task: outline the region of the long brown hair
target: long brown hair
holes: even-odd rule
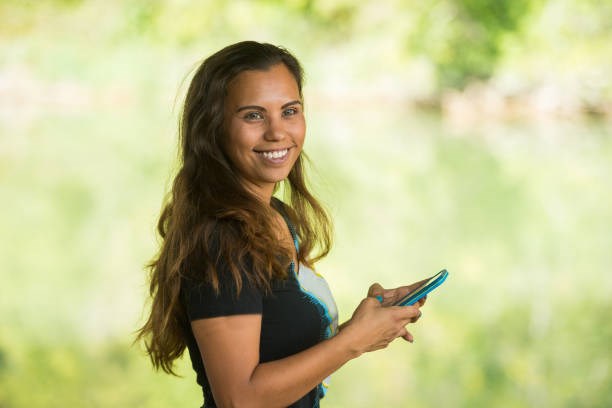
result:
[[[273,209],[248,192],[241,182],[240,176],[224,151],[224,103],[229,82],[244,70],[265,70],[281,62],[287,67],[295,79],[302,97],[303,72],[298,60],[285,49],[269,44],[246,41],[228,46],[206,59],[196,71],[187,92],[179,126],[180,166],[158,221],[158,232],[162,240],[159,252],[149,265],[150,281],[151,311],[145,324],[139,330],[135,341],[143,341],[154,367],[173,374],[173,363],[185,350],[185,328],[190,325],[180,298],[182,278],[187,277],[205,282],[217,290],[219,286],[218,264],[226,263],[239,292],[244,278],[264,292],[269,291],[271,280],[286,278],[290,254],[273,233]],[[304,153],[301,153],[283,185],[286,203],[283,208],[299,236],[298,261],[310,265],[327,255],[331,246],[331,223],[324,209],[309,191],[305,180]],[[244,267],[248,262],[248,272]]]

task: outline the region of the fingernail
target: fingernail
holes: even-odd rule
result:
[[[379,295],[377,295],[376,298],[381,304],[383,301],[383,297]]]

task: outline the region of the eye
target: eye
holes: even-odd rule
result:
[[[250,121],[254,121],[261,120],[264,118],[262,113],[258,111],[252,111],[247,113],[243,116],[245,120]]]
[[[292,107],[285,109],[283,112],[283,116],[286,117],[295,115],[299,113],[299,108],[297,107]]]

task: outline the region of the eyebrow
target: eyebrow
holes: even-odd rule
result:
[[[236,113],[240,112],[244,110],[250,110],[250,109],[262,111],[266,111],[266,109],[260,106],[254,105],[246,105],[248,106],[243,106],[239,107],[236,111]],[[288,102],[281,106],[281,109],[284,109],[290,106],[298,104],[302,106],[302,102],[299,100],[296,100]]]

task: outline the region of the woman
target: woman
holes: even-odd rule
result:
[[[411,286],[387,291],[375,283],[349,320],[338,329],[336,308],[325,281],[312,270],[314,263],[326,255],[331,245],[330,222],[325,212],[306,186],[303,169],[305,126],[302,93],[302,70],[298,61],[287,51],[273,45],[247,41],[228,46],[206,59],[197,71],[188,90],[180,126],[181,167],[174,181],[171,196],[163,210],[158,226],[163,241],[159,255],[151,264],[151,314],[139,333],[156,368],[172,373],[173,363],[187,347],[204,396],[204,407],[316,407],[324,393],[324,379],[348,361],[366,352],[384,348],[397,337],[413,340],[404,326],[418,319],[423,301],[412,307],[383,307],[409,291]],[[283,182],[286,205],[272,195]],[[383,296],[382,305],[374,296]]]

